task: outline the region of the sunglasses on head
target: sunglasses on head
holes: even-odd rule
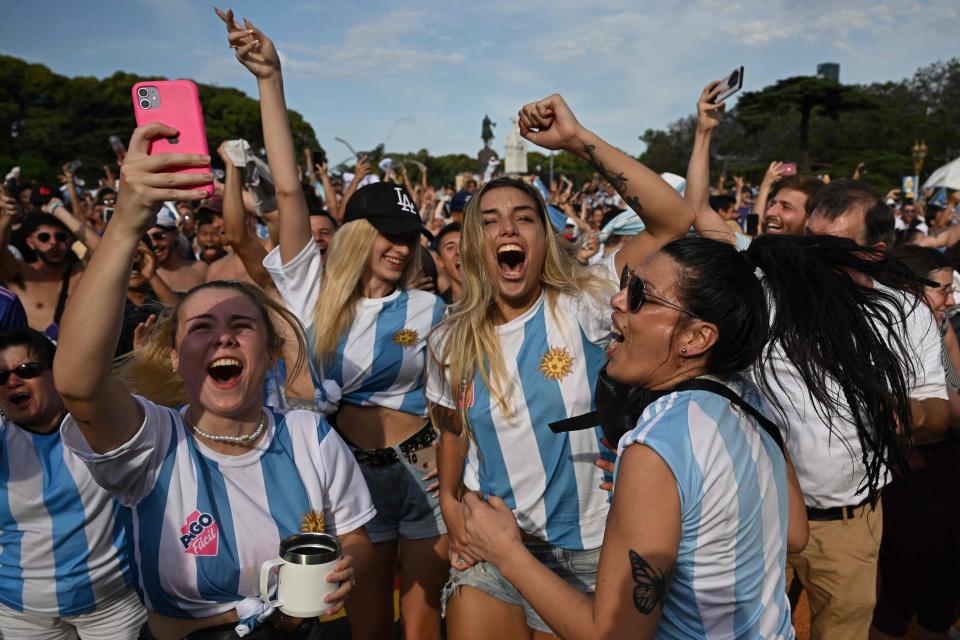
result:
[[[44,371],[45,367],[41,363],[35,362],[25,362],[12,369],[7,371],[0,370],[0,385],[6,385],[11,374],[16,374],[18,378],[25,379],[32,379],[37,377]]]
[[[40,232],[35,235],[36,240],[42,243],[49,243],[52,237],[58,242],[65,243],[68,238],[68,234],[65,232],[59,231],[52,234],[49,232]]]
[[[695,318],[699,317],[692,312],[676,304],[654,294],[649,293],[646,289],[646,284],[644,280],[638,276],[630,269],[628,265],[625,265],[622,271],[620,279],[620,291],[627,289],[627,297],[628,309],[630,313],[637,313],[640,309],[645,301],[668,307]]]

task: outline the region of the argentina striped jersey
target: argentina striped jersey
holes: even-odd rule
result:
[[[790,608],[785,591],[788,496],[785,460],[774,440],[752,419],[721,396],[700,390],[675,392],[657,400],[645,409],[635,429],[621,438],[619,452],[636,443],[648,446],[662,458],[674,475],[680,499],[681,536],[673,577],[664,603],[657,638],[674,639],[793,639]],[[725,382],[752,406],[770,416],[755,386],[739,375]]]
[[[352,324],[340,339],[333,360],[325,367],[315,356],[311,361],[311,370],[316,391],[318,409],[324,413],[334,413],[341,401],[360,406],[381,406],[421,416],[427,415],[423,389],[427,335],[443,316],[445,309],[442,299],[431,293],[414,289],[398,289],[384,298],[361,298],[357,303]],[[322,276],[321,255],[312,240],[296,257],[286,264],[281,264],[279,249],[275,248],[264,260],[264,265],[271,275],[287,306],[303,323],[308,331],[308,342],[312,343],[311,327]]]
[[[93,611],[97,604],[122,592],[133,582],[128,533],[130,511],[124,508],[94,481],[83,462],[63,447],[59,430],[46,434],[32,433],[4,420],[0,425],[0,602],[13,610],[48,616],[73,616]]]
[[[548,424],[589,412],[594,409],[593,393],[610,336],[610,310],[585,294],[576,297],[559,293],[554,307],[544,295],[526,312],[506,324],[495,326],[511,386],[507,391],[507,413],[477,374],[461,395],[467,406],[471,437],[463,479],[468,489],[499,496],[512,508],[521,528],[529,534],[566,549],[590,549],[600,547],[609,505],[608,493],[598,488],[604,477],[594,462],[605,449],[600,443],[602,433],[598,428],[557,434],[551,431]],[[428,367],[427,399],[449,408],[458,408],[453,396],[458,388],[430,363]],[[435,353],[442,354],[443,324],[431,339]]]
[[[231,457],[211,450],[194,438],[185,426],[181,412],[137,398],[145,414],[144,424],[129,441],[105,455],[92,452],[75,422],[69,415],[61,429],[65,443],[84,460],[96,480],[133,509],[132,533],[140,589],[147,609],[169,616],[183,618],[207,617],[231,610],[244,598],[258,596],[260,564],[278,555],[280,540],[300,531],[302,523],[322,517],[328,533],[341,536],[362,526],[376,514],[367,488],[352,453],[324,419],[312,412],[268,413],[267,433],[251,451]]]

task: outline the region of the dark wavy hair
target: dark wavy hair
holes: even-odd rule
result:
[[[56,345],[42,333],[27,327],[0,332],[0,351],[13,347],[20,346],[25,347],[29,355],[39,360],[41,364],[48,369],[52,367],[56,349]]]
[[[745,252],[726,243],[697,236],[675,240],[661,249],[681,267],[677,285],[677,299],[695,315],[718,326],[719,339],[707,354],[707,373],[723,378],[751,367],[766,396],[772,396],[775,386],[785,390],[790,382],[780,379],[771,363],[780,353],[792,363],[832,434],[843,442],[832,423],[848,414],[858,433],[867,477],[857,491],[875,501],[885,468],[899,472],[905,469],[905,451],[909,443],[909,430],[900,427],[911,423],[908,389],[913,372],[904,329],[910,311],[902,292],[872,285],[871,281],[882,277],[885,284],[913,294],[915,306],[923,287],[904,265],[887,252],[859,246],[848,239],[826,236],[759,236]]]

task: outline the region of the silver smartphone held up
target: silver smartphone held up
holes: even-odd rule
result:
[[[727,77],[720,81],[721,92],[713,99],[715,104],[722,102],[729,97],[734,94],[742,88],[743,84],[744,67],[740,66],[732,71]]]

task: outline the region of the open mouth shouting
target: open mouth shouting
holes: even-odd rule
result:
[[[765,232],[772,234],[779,234],[783,233],[783,224],[782,219],[777,216],[769,216],[765,218],[764,222]]]
[[[611,340],[608,346],[606,354],[609,360],[624,341],[624,336],[622,331],[618,325],[615,318],[614,318],[611,325]]]
[[[239,384],[243,370],[243,364],[235,358],[222,357],[213,361],[207,368],[208,374],[216,387],[223,389],[230,389]]]
[[[31,396],[28,392],[23,391],[17,392],[11,395],[9,398],[10,403],[19,408],[25,406],[31,400]]]
[[[509,243],[501,245],[497,249],[497,261],[501,278],[510,281],[517,281],[522,278],[526,261],[526,255],[525,251],[521,245],[514,243]]]

